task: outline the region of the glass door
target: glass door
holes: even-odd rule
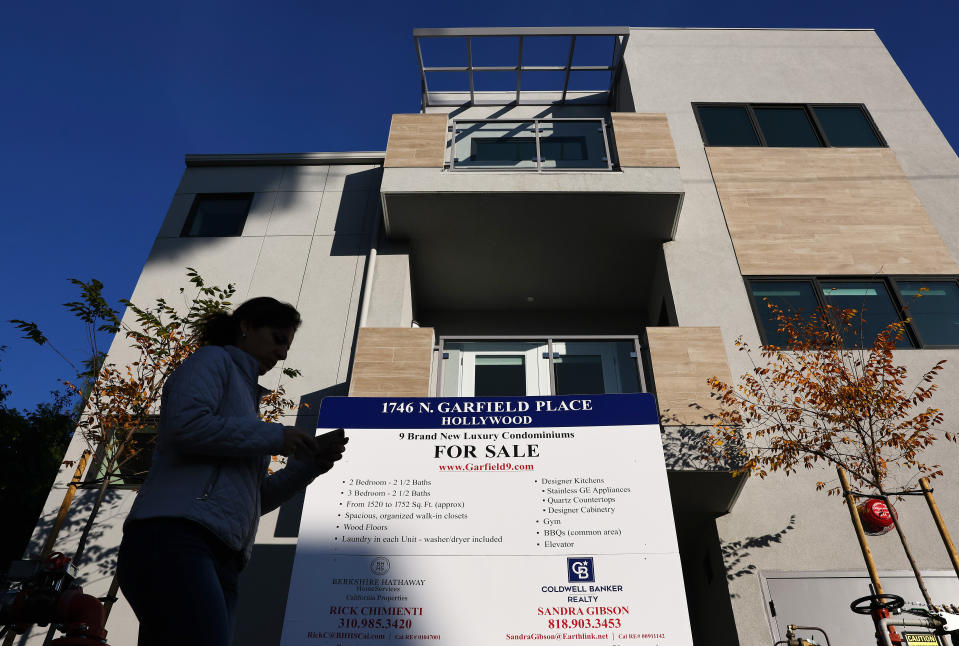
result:
[[[525,396],[548,395],[550,390],[548,364],[542,355],[547,351],[545,341],[484,341],[480,342],[449,342],[443,347],[449,358],[444,359],[444,383],[443,394],[450,396]]]

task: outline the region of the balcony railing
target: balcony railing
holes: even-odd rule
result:
[[[483,120],[452,120],[453,131],[450,164],[450,170],[509,170],[532,171],[581,170],[613,170],[605,118],[580,118],[576,119]]]
[[[635,336],[583,335],[544,336],[441,336],[437,347],[439,360],[436,378],[436,391],[439,396],[522,396],[621,393],[647,392],[639,339]]]

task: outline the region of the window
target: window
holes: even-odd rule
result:
[[[855,347],[868,346],[878,333],[890,324],[901,320],[898,309],[895,305],[884,281],[828,281],[824,280],[819,282],[823,297],[827,304],[840,309],[850,308],[862,312],[864,316],[855,318],[856,324],[843,332],[846,347]],[[904,348],[914,347],[907,335],[897,342],[897,347]]]
[[[142,484],[152,463],[153,451],[156,443],[158,416],[148,416],[148,425],[133,433],[118,462],[110,473],[110,486],[116,488],[135,488]],[[107,468],[114,449],[105,443],[101,443],[94,454],[94,461],[88,472],[86,487],[98,487],[107,475]]]
[[[904,281],[897,281],[897,286],[912,323],[925,346],[949,346],[956,345],[959,338],[959,285],[954,281]]]
[[[771,147],[818,147],[822,145],[817,135],[807,112],[803,107],[755,107],[754,113],[767,145]]]
[[[752,304],[763,343],[784,346],[786,341],[769,309],[770,303],[788,312],[809,315],[826,304],[839,308],[853,308],[863,312],[861,327],[849,330],[844,341],[847,348],[860,347],[863,340],[868,345],[877,333],[893,322],[906,321],[906,333],[897,344],[897,348],[959,347],[959,278],[939,276],[926,279],[912,276],[879,278],[813,277],[783,279],[776,277],[747,279]]]
[[[623,393],[645,392],[637,357],[638,341],[635,337],[577,337],[568,337],[523,339],[486,337],[464,340],[454,337],[440,337],[441,364],[438,373],[439,392],[444,396],[521,396]]]
[[[841,147],[879,147],[884,145],[864,108],[860,106],[813,106],[813,112],[830,146]]]
[[[708,146],[829,147],[882,147],[885,143],[863,105],[823,104],[693,104],[704,142]]]
[[[708,145],[721,146],[759,146],[760,142],[746,106],[704,106],[696,109],[704,139]]]
[[[253,194],[247,193],[235,194],[198,194],[195,199],[181,233],[181,237],[216,237],[237,236],[241,235],[252,200]]]
[[[815,292],[815,288],[811,281],[793,281],[753,281],[751,290],[755,311],[764,343],[782,347],[786,345],[787,339],[786,335],[778,330],[778,326],[773,312],[769,307],[770,303],[785,312],[795,312],[806,314],[814,312],[820,305]]]
[[[526,373],[524,355],[508,355],[504,356],[490,355],[475,356],[475,382],[474,387],[476,396],[526,396]]]

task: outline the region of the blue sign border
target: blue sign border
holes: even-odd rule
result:
[[[659,425],[659,417],[654,396],[647,393],[615,394],[527,397],[447,397],[425,398],[383,397],[329,397],[323,400],[319,411],[318,428],[387,428],[391,429],[522,428],[645,425]]]

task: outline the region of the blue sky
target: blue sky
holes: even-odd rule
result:
[[[184,153],[300,152],[384,149],[391,113],[419,110],[419,84],[411,33],[414,27],[599,25],[718,27],[874,27],[953,147],[959,150],[959,86],[957,82],[959,3],[918,1],[694,2],[673,1],[508,3],[392,2],[247,1],[61,2],[6,3],[0,22],[0,87],[4,88],[0,126],[0,186],[3,194],[0,267],[7,289],[0,310],[0,378],[12,392],[9,405],[32,409],[71,371],[52,351],[21,340],[7,318],[35,320],[66,354],[80,361],[86,349],[83,328],[59,305],[74,298],[68,278],[101,279],[112,302],[131,293],[184,167]]]

